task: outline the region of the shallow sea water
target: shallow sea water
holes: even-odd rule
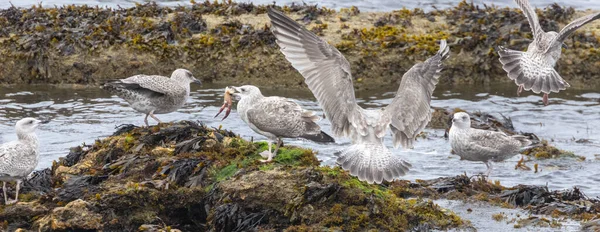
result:
[[[570,159],[556,159],[533,161],[526,164],[531,167],[535,163],[539,163],[540,172],[518,170],[514,168],[521,156],[516,156],[504,162],[494,164],[494,169],[490,177],[506,186],[521,184],[547,185],[552,190],[578,186],[589,196],[600,196],[600,99],[600,90],[577,90],[571,89],[550,95],[550,105],[544,107],[540,96],[527,93],[520,97],[516,97],[516,86],[509,83],[491,87],[478,87],[459,89],[436,89],[431,106],[451,109],[460,108],[470,111],[481,111],[497,116],[501,114],[511,118],[517,131],[534,133],[557,147],[585,157],[585,161]],[[119,124],[143,125],[143,114],[135,112],[122,100],[96,87],[75,86],[65,87],[35,85],[0,87],[0,140],[5,142],[16,139],[13,128],[16,121],[24,117],[51,119],[51,123],[41,126],[38,133],[41,143],[41,160],[37,169],[49,167],[52,161],[68,153],[69,148],[111,135]],[[463,174],[474,175],[486,170],[485,164],[478,162],[461,161],[458,156],[451,155],[449,142],[443,137],[444,129],[426,129],[429,138],[417,140],[414,150],[392,149],[389,133],[385,141],[393,153],[409,161],[414,166],[404,178],[409,180],[434,178]],[[213,127],[222,126],[226,129],[230,129],[247,139],[261,140],[266,139],[255,133],[242,122],[234,108],[226,121],[213,118],[222,103],[223,86],[208,84],[200,88],[194,87],[187,105],[178,111],[170,114],[157,115],[162,121],[197,120]],[[318,157],[324,165],[335,165],[335,153],[348,146],[350,141],[344,138],[337,138],[336,144],[322,145],[306,141],[286,139],[285,143],[311,148],[318,151]],[[357,91],[357,97],[363,107],[368,108],[385,106],[391,102],[395,88]],[[305,108],[323,114],[311,93],[306,89],[287,91],[262,87],[265,96],[274,95],[293,98]],[[325,132],[330,132],[330,122],[322,119],[319,123]]]

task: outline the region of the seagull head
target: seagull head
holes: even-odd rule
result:
[[[454,114],[452,120],[452,126],[455,127],[462,129],[470,128],[471,124],[470,117],[467,113],[463,112],[458,112]]]
[[[171,78],[179,81],[186,84],[193,83],[197,84],[202,85],[202,84],[201,80],[195,78],[192,73],[188,70],[184,69],[177,69],[172,73]]]
[[[234,91],[231,93],[238,99],[244,98],[245,97],[262,95],[262,94],[259,88],[255,86],[251,85],[246,85],[238,87],[234,86],[229,86],[228,88]]]
[[[29,118],[24,118],[18,121],[15,126],[17,131],[23,133],[33,133],[37,127],[41,124],[49,123],[47,122],[49,121],[44,121],[38,120],[34,118],[31,118],[27,117]]]

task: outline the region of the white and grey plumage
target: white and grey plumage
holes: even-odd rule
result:
[[[548,103],[548,94],[552,92],[556,93],[571,86],[557,73],[554,67],[561,55],[561,50],[567,37],[579,28],[592,21],[600,18],[600,12],[579,18],[570,23],[562,29],[559,33],[552,31],[548,32],[544,32],[538,20],[536,13],[530,4],[528,0],[515,0],[527,18],[533,33],[533,41],[528,47],[526,52],[511,50],[500,46],[498,51],[503,68],[508,73],[508,77],[518,85],[518,95],[524,88],[527,92],[530,90],[537,94],[544,92],[543,101],[546,106]]]
[[[145,113],[144,123],[148,126],[148,115],[160,123],[162,122],[153,114],[163,114],[172,112],[177,110],[185,104],[190,93],[190,83],[194,83],[201,84],[201,81],[195,78],[190,71],[183,69],[177,69],[172,73],[171,78],[155,75],[138,75],[112,82],[106,83],[103,88],[120,97],[129,103],[132,108],[139,112]]]
[[[303,138],[317,142],[328,143],[335,142],[332,137],[321,131],[320,126],[316,123],[320,118],[311,111],[303,110],[301,106],[292,100],[281,97],[272,96],[268,97],[263,96],[259,88],[251,85],[247,85],[239,87],[227,87],[236,91],[232,94],[240,99],[237,105],[237,111],[243,121],[255,132],[268,138],[268,150],[260,154],[268,159],[262,162],[270,162],[277,152],[281,144],[281,138]],[[272,140],[277,142],[275,150],[271,153]]]
[[[393,154],[385,147],[383,140],[389,126],[393,135],[393,143],[395,148],[401,144],[405,148],[412,148],[416,136],[421,132],[431,119],[430,103],[432,94],[438,81],[442,67],[442,61],[448,57],[449,51],[445,40],[441,40],[439,52],[424,62],[415,65],[404,74],[397,93],[391,104],[382,109],[364,109],[357,104],[355,96],[349,62],[337,49],[280,12],[270,9],[268,13],[272,23],[272,30],[283,53],[292,66],[300,72],[305,79],[306,83],[317,99],[331,123],[333,135],[350,137],[353,145],[341,152],[337,160],[344,170],[349,170],[351,175],[357,176],[361,180],[371,183],[380,183],[384,180],[390,181],[406,173],[411,165]]]
[[[31,118],[25,118],[18,121],[15,127],[18,140],[5,143],[0,145],[0,179],[3,183],[3,192],[6,204],[11,204],[17,202],[20,186],[23,179],[25,178],[34,170],[38,163],[39,157],[39,145],[35,130],[42,121]],[[9,201],[7,196],[6,185],[7,181],[16,181],[16,196],[14,200]]]
[[[514,156],[519,153],[520,149],[531,144],[531,141],[522,135],[508,135],[502,132],[493,131],[471,128],[471,122],[470,117],[467,113],[459,112],[454,114],[452,121],[453,122],[449,133],[449,138],[453,151],[464,160],[484,162],[488,168],[486,174],[488,176],[492,169],[491,161],[496,162],[503,161]]]

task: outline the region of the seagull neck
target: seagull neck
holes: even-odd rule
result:
[[[21,141],[25,141],[30,143],[34,142],[33,143],[37,145],[38,139],[36,134],[34,133],[30,133],[21,131],[17,131],[17,136],[20,142]]]
[[[260,93],[252,93],[254,94],[250,94],[244,97],[242,100],[245,100],[247,102],[252,103],[260,99],[264,98],[264,96]]]

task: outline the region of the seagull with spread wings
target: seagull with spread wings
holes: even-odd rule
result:
[[[342,151],[337,160],[344,170],[349,170],[351,175],[358,176],[359,180],[371,183],[380,183],[384,180],[389,181],[405,174],[412,165],[394,155],[385,147],[383,140],[389,126],[393,135],[393,143],[395,148],[401,144],[404,148],[412,148],[416,136],[421,132],[431,119],[430,103],[432,94],[438,81],[442,67],[442,61],[448,57],[449,51],[445,40],[441,40],[440,49],[436,54],[424,62],[415,65],[404,75],[397,93],[391,104],[382,109],[364,109],[357,104],[355,96],[349,62],[338,50],[282,13],[270,8],[268,14],[272,23],[272,30],[283,53],[292,66],[300,72],[305,79],[306,83],[317,99],[331,123],[332,132],[337,136],[351,137],[352,145],[348,148]]]
[[[498,51],[503,68],[508,73],[508,77],[518,85],[518,95],[524,90],[528,91],[530,90],[537,94],[543,91],[543,103],[548,106],[548,94],[552,92],[556,93],[571,86],[557,73],[554,67],[561,55],[561,50],[567,37],[579,28],[592,21],[600,18],[600,12],[585,16],[577,19],[565,26],[559,33],[552,31],[548,32],[544,32],[539,22],[535,11],[530,4],[528,0],[515,0],[527,18],[533,34],[533,41],[528,47],[526,52],[511,50],[500,46]]]

